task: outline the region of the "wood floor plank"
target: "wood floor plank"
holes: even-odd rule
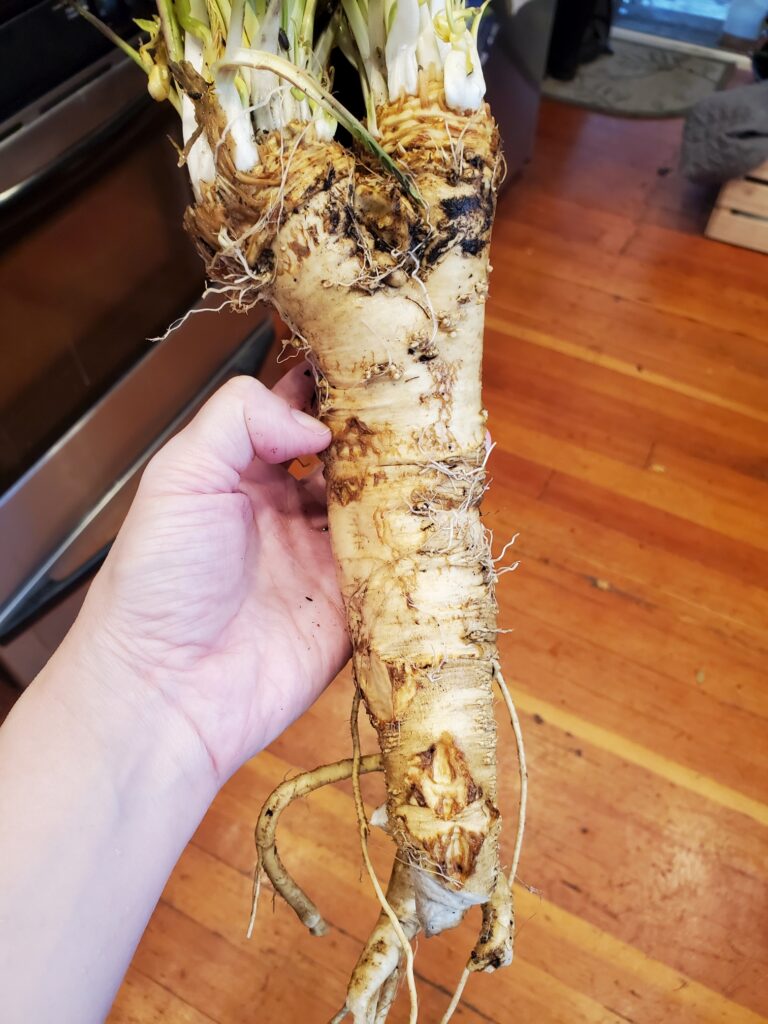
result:
[[[136,966],[131,966],[109,1017],[111,1024],[161,1024],[170,1020],[177,1024],[215,1024],[216,1018],[209,1017],[188,1003],[180,999],[156,980],[141,972]]]
[[[765,408],[765,391],[767,382],[765,378],[747,377],[748,386],[754,397],[751,402],[744,402],[743,398],[734,398],[715,390],[716,383],[721,389],[724,381],[721,374],[716,381],[706,381],[704,385],[692,384],[680,379],[678,374],[670,374],[657,371],[648,366],[656,361],[642,353],[636,353],[633,359],[622,358],[601,351],[593,345],[580,344],[540,331],[530,329],[517,322],[510,323],[501,317],[488,316],[488,328],[529,342],[558,353],[576,358],[630,377],[640,379],[651,384],[717,408],[721,408],[764,423],[768,423],[768,413]],[[739,373],[732,390],[743,396],[746,389],[743,371]]]
[[[660,258],[662,247],[650,245],[618,255],[595,248],[582,241],[510,220],[502,221],[498,234],[501,240],[493,260],[498,270],[507,259],[510,275],[518,265],[540,275],[577,284],[644,305],[661,312],[733,332],[738,331],[758,340],[764,337],[767,300],[760,290],[745,291],[741,274],[731,282],[721,280],[714,273],[697,276],[669,265],[657,266],[652,262],[654,256]]]
[[[538,345],[523,337],[521,331],[497,332],[489,332],[488,375],[491,386],[511,357],[514,361],[513,386],[532,380],[558,381],[560,392],[569,388],[573,394],[582,394],[584,408],[589,408],[595,396],[612,402],[621,417],[615,428],[621,430],[628,414],[638,421],[635,430],[644,428],[651,432],[655,440],[663,439],[696,457],[713,461],[760,480],[768,480],[768,429],[761,422],[688,397],[673,389],[665,389],[649,383],[640,375],[624,375],[573,355],[566,355],[544,344]],[[513,404],[504,402],[499,408],[508,416],[514,416]],[[553,405],[551,419],[558,420],[560,415],[559,405]]]
[[[520,424],[501,421],[493,435],[501,447],[511,447],[519,456],[554,470],[559,481],[568,478],[591,488],[599,488],[614,496],[618,506],[624,498],[651,510],[680,520],[680,527],[688,523],[730,539],[745,548],[744,557],[759,559],[761,566],[768,547],[768,535],[764,527],[765,520],[762,512],[696,489],[685,482],[676,480],[642,467],[634,467],[598,452],[589,450],[577,443],[543,433]]]
[[[736,1024],[757,1024],[765,1019],[762,1015],[718,994],[709,987],[695,982],[656,960],[638,955],[636,948],[587,923],[583,917],[564,910],[555,903],[528,893],[523,889],[517,899],[516,910],[526,937],[526,955],[543,970],[552,971],[573,987],[593,991],[606,1007],[623,1021],[635,1020],[699,1024]],[[551,948],[555,942],[561,953],[555,965],[552,961]],[[474,991],[470,986],[468,995],[471,999]]]
[[[766,787],[764,772],[766,758],[761,741],[767,731],[765,719],[744,711],[726,710],[721,702],[697,690],[694,678],[689,685],[676,685],[662,673],[647,670],[622,657],[607,655],[588,643],[544,624],[518,610],[504,619],[513,623],[519,639],[514,660],[515,675],[529,691],[534,686],[536,696],[617,734],[617,743],[636,737],[665,760],[685,766],[693,772],[710,774],[719,785],[756,800],[763,800]],[[754,751],[747,745],[759,742],[761,752]]]
[[[700,491],[728,501],[735,501],[749,508],[755,509],[768,517],[768,477],[756,479],[729,466],[689,454],[663,439],[654,444],[647,467],[653,471],[666,473],[670,477],[690,485]]]
[[[761,981],[767,967],[764,935],[750,924],[754,913],[764,914],[767,894],[762,880],[766,827],[624,759],[620,749],[611,753],[557,725],[525,715],[526,741],[531,763],[531,804],[528,841],[520,870],[521,881],[536,885],[544,897],[602,931],[634,947],[634,955],[648,956],[757,1013],[766,1013],[768,1006]],[[503,809],[514,807],[513,752],[506,749],[501,762],[511,770],[503,772]],[[526,956],[523,924],[517,952]]]
[[[557,278],[557,304],[550,309],[535,300],[554,290],[553,278],[547,267],[531,268],[514,246],[500,246],[495,257],[497,275],[506,285],[493,302],[493,308],[505,312],[526,326],[576,340],[642,365],[646,362],[667,376],[680,378],[704,388],[731,391],[738,397],[742,386],[752,389],[751,377],[765,377],[768,367],[768,354],[763,333],[752,337],[740,331],[694,320],[683,313],[674,314],[611,292],[603,279],[591,287],[579,286],[565,278]],[[514,266],[513,274],[505,268]]]
[[[657,521],[647,524],[625,514],[620,517],[601,507],[598,494],[592,501],[548,501],[548,486],[537,501],[498,480],[487,501],[496,533],[501,539],[519,532],[529,554],[543,564],[555,563],[587,579],[607,581],[614,590],[640,603],[655,605],[686,624],[721,635],[762,666],[768,654],[768,594],[760,585],[762,574],[744,571],[746,582],[731,561],[708,560],[709,548],[694,542],[680,552]],[[596,522],[600,522],[599,541],[596,537]]]
[[[768,803],[750,797],[718,782],[710,776],[692,769],[630,739],[624,730],[604,728],[589,720],[517,688],[515,700],[520,709],[549,722],[582,740],[616,755],[622,760],[639,766],[679,786],[735,812],[751,818],[762,825],[768,826]],[[626,721],[627,726],[635,724]]]
[[[590,402],[585,403],[585,396],[574,389],[573,382],[551,373],[548,364],[535,374],[526,374],[505,383],[503,388],[498,388],[491,382],[484,392],[485,401],[491,410],[503,409],[507,418],[516,426],[525,427],[641,468],[647,464],[656,436],[653,423],[640,415],[620,399],[594,391],[589,394]],[[494,428],[495,415],[489,422],[489,428]],[[557,408],[557,416],[552,415],[553,408]]]
[[[613,657],[636,664],[657,675],[669,689],[669,702],[674,712],[685,703],[685,692],[677,694],[676,688],[691,690],[702,700],[710,697],[723,706],[720,712],[735,710],[760,718],[760,728],[768,721],[768,693],[763,683],[765,656],[752,657],[720,630],[702,629],[702,621],[670,615],[670,609],[655,602],[655,593],[645,597],[608,574],[599,576],[577,571],[560,561],[559,554],[550,549],[550,558],[538,559],[523,536],[514,545],[521,564],[517,575],[497,590],[504,616],[513,620],[520,612],[570,637],[590,643]],[[526,639],[520,628],[510,644],[510,655],[520,656],[517,642]]]
[[[605,481],[606,487],[597,482],[600,469],[591,474],[595,482],[587,478],[589,471],[588,467],[579,479],[567,473],[552,472],[540,502],[553,505],[595,522],[601,522],[625,533],[646,545],[661,548],[670,555],[677,555],[760,588],[768,566],[764,550],[724,535],[717,505],[710,500],[703,509],[693,511],[689,518],[684,508],[678,508],[674,502],[684,494],[692,505],[697,504],[698,494],[678,490],[674,496],[664,495],[654,508],[653,498],[644,487],[646,480],[651,481],[654,475],[651,470],[644,474],[647,480],[637,479],[636,499],[631,496],[632,482],[619,494]],[[755,530],[759,533],[759,516],[749,515]],[[702,520],[711,524],[702,526]]]

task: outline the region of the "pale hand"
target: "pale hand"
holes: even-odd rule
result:
[[[288,373],[271,392],[255,380],[243,377],[228,381],[189,424],[152,459],[143,476],[134,504],[101,572],[97,575],[69,642],[87,646],[87,661],[106,687],[122,690],[120,698],[148,698],[147,708],[155,708],[158,693],[182,731],[191,729],[209,759],[218,785],[297,717],[335,676],[349,656],[349,645],[328,535],[323,480],[318,471],[300,483],[281,465],[296,457],[322,450],[330,442],[330,431],[301,411],[312,395],[311,373],[303,363]]]

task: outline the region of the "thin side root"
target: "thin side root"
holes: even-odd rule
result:
[[[314,903],[289,875],[279,856],[276,845],[276,830],[280,815],[290,803],[325,785],[349,779],[355,770],[357,775],[382,770],[382,757],[379,753],[360,757],[358,752],[357,767],[354,766],[354,759],[350,758],[316,768],[285,781],[274,790],[265,803],[259,816],[255,831],[257,862],[255,870],[251,911],[247,935],[251,937],[255,920],[261,884],[262,872],[266,874],[275,890],[279,893],[311,932],[316,935],[324,934],[328,927]]]
[[[444,1015],[441,1019],[440,1024],[448,1024],[455,1012],[460,1002],[463,995],[464,989],[471,973],[468,967],[465,967],[458,983],[455,989],[449,1005]]]
[[[516,742],[519,769],[520,789],[517,832],[510,871],[505,883],[511,908],[511,896],[518,869],[524,836],[527,805],[528,779],[527,765],[520,721],[509,689],[505,681],[498,662],[493,662],[494,677],[498,685],[509,714]],[[493,968],[485,964],[481,954],[485,938],[486,928],[484,928],[479,941],[468,964],[463,971],[448,1007],[439,1024],[448,1024],[455,1012],[461,1000],[465,986],[473,970]],[[514,916],[511,915],[510,934],[514,929]]]
[[[410,1000],[409,1024],[417,1024],[418,1012],[418,998],[415,984],[413,951],[409,940],[398,917],[384,894],[370,858],[367,837],[369,829],[359,783],[359,778],[365,758],[361,758],[358,719],[361,696],[359,687],[356,687],[351,716],[351,727],[353,747],[353,760],[352,782],[359,828],[362,855],[367,871],[383,912],[388,918],[394,932],[400,942],[405,960],[405,971]],[[392,872],[394,877],[399,872]]]
[[[527,807],[528,775],[525,751],[520,721],[510,692],[502,674],[500,666],[497,661],[494,665],[494,675],[508,710],[516,742],[520,782],[520,789],[517,831],[511,866],[508,878],[510,891],[515,882],[521,854],[525,828]]]

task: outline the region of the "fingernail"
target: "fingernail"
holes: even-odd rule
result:
[[[315,418],[305,413],[302,410],[291,408],[291,414],[295,420],[302,428],[317,434],[324,434],[328,432],[328,428]]]

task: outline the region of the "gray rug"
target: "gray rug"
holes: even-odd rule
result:
[[[734,64],[714,57],[703,57],[653,45],[618,39],[612,39],[613,54],[603,56],[589,64],[581,66],[574,81],[564,83],[547,77],[543,82],[542,91],[545,96],[597,111],[624,116],[657,118],[682,116],[701,99],[724,86],[733,72]]]

